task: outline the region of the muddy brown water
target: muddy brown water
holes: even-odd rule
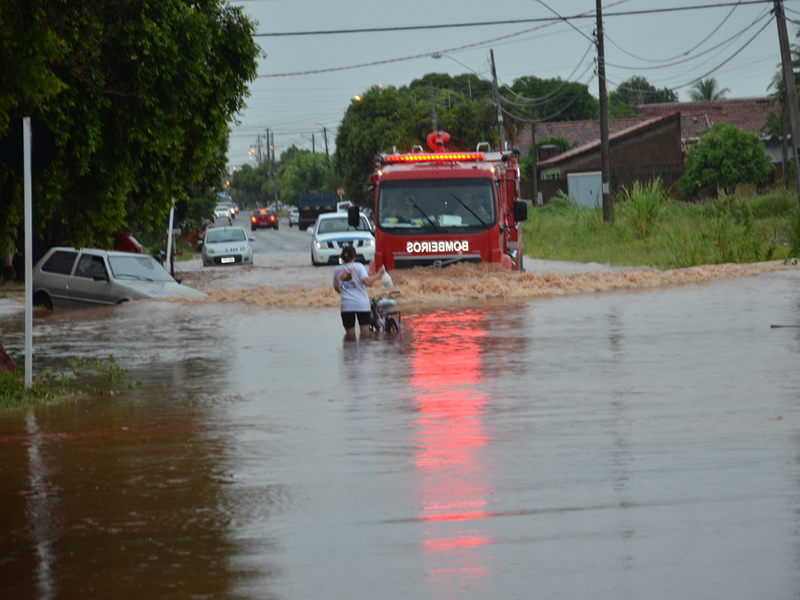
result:
[[[137,302],[117,307],[35,314],[35,369],[59,371],[68,357],[101,358],[112,354],[138,387],[58,406],[0,415],[0,598],[530,598],[796,598],[800,589],[800,371],[800,269],[780,264],[716,267],[667,273],[547,264],[515,278],[488,268],[393,274],[404,301],[402,336],[344,343],[328,268],[313,269],[285,257],[246,270],[185,268],[184,282],[210,292],[203,302]],[[0,331],[7,351],[19,358],[24,338],[18,305],[0,302]]]

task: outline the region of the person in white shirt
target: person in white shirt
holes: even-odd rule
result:
[[[383,265],[379,271],[370,275],[363,264],[355,262],[356,252],[354,246],[346,246],[341,253],[342,264],[336,267],[333,276],[333,284],[334,290],[341,295],[341,317],[345,332],[345,340],[356,340],[355,324],[357,319],[360,327],[360,338],[369,337],[370,311],[370,301],[366,288],[379,280],[385,272]]]

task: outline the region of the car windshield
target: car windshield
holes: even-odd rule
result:
[[[381,183],[375,222],[382,229],[395,229],[410,228],[432,231],[440,231],[454,229],[461,230],[466,229],[477,230],[489,228],[495,221],[495,205],[491,179],[452,179],[388,181]]]
[[[151,281],[174,281],[167,271],[153,257],[140,255],[133,255],[129,256],[109,256],[108,261],[115,279],[133,279]]]
[[[213,243],[218,243],[233,242],[246,241],[247,237],[243,228],[227,229],[215,228],[217,229],[212,229],[207,232],[205,242],[206,244]]]
[[[319,223],[317,233],[322,234],[352,231],[356,229],[348,226],[348,219],[346,215],[344,216],[335,218],[321,219]],[[361,216],[361,223],[358,229],[362,231],[369,231],[370,229],[365,217]]]

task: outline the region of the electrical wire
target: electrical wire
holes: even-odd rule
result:
[[[664,59],[648,59],[632,54],[624,49],[615,42],[604,31],[604,40],[609,42],[619,50],[630,57],[646,62],[661,63],[673,61],[689,54],[701,46],[715,34],[733,14],[740,5],[741,7],[741,2],[738,2],[718,25],[704,38],[697,44],[688,50],[678,55]]]
[[[714,46],[691,57],[685,57],[673,62],[649,67],[620,65],[606,61],[606,65],[620,69],[641,71],[642,70],[652,70],[672,67],[687,63],[721,48],[722,47],[731,44],[745,35],[749,31],[756,27],[760,22],[766,18],[772,19],[769,12],[765,12],[746,27]]]
[[[581,97],[579,95],[575,95],[568,103],[564,105],[556,112],[543,117],[537,117],[536,119],[532,119],[521,117],[501,107],[501,111],[508,116],[518,121],[526,123],[540,123],[549,121],[562,114],[576,101]],[[597,74],[593,74],[591,78],[586,83],[587,86],[593,81]]]
[[[594,10],[590,15],[586,12],[566,17],[550,18],[537,18],[474,22],[468,23],[455,23],[443,24],[350,29],[282,32],[255,33],[252,37],[278,37],[324,35],[354,34],[359,33],[379,33],[439,29],[492,26],[503,25],[517,25],[525,23],[550,23],[589,18],[594,18]],[[604,18],[622,16],[665,13],[686,10],[695,10],[725,7],[740,5],[771,4],[773,0],[740,0],[737,2],[733,2],[653,9],[604,13]]]
[[[558,92],[571,82],[571,79],[583,63],[589,53],[594,46],[594,42],[593,41],[579,61],[575,68],[566,79],[563,84],[543,97],[537,98],[528,98],[512,90],[511,87],[505,84],[507,91],[526,102],[527,103],[521,106],[530,106],[531,103],[538,104],[542,104],[546,102],[557,95]],[[515,104],[511,101],[507,101],[511,104]]]

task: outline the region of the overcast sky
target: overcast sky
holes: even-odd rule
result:
[[[313,136],[316,152],[325,152],[323,132],[327,128],[329,150],[333,151],[336,130],[352,98],[377,84],[402,86],[431,72],[458,74],[472,72],[491,81],[490,50],[494,51],[498,80],[507,85],[526,75],[587,83],[591,94],[598,98],[598,81],[595,71],[596,52],[590,40],[595,26],[595,0],[516,0],[508,3],[473,0],[232,0],[257,22],[258,34],[294,33],[298,35],[262,36],[255,38],[267,56],[259,62],[258,79],[252,83],[246,109],[239,117],[241,124],[231,130],[229,165],[254,164],[247,153],[268,128],[274,133],[277,156],[292,145],[311,150]],[[688,100],[692,83],[702,77],[714,77],[721,88],[729,88],[728,98],[765,96],[781,61],[772,1],[690,0],[603,0],[605,45],[608,91],[633,76],[642,76],[658,88],[667,87],[676,91],[680,100]],[[784,0],[790,40],[793,44],[800,20],[800,0]],[[313,35],[309,32],[428,26],[442,26],[428,29]],[[499,22],[510,24],[447,27],[443,26]]]

